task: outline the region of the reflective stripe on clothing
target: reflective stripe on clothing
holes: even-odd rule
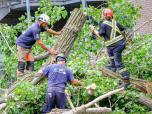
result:
[[[114,56],[109,56],[109,59],[114,59]]]
[[[105,45],[106,47],[111,45],[125,38],[121,35],[117,37],[115,37],[115,38],[105,42]]]
[[[115,26],[116,24],[116,21],[114,20],[113,19],[111,23],[110,21],[105,21],[102,23],[109,25],[110,27],[114,27],[112,25],[112,23],[115,23]],[[121,34],[121,33],[118,27],[116,26],[116,30],[117,32]]]
[[[109,46],[123,39],[124,37],[121,35],[117,36],[116,38],[116,33],[117,31],[120,35],[121,34],[121,33],[118,27],[117,28],[117,24],[115,20],[112,20],[112,22],[108,21],[104,21],[103,23],[106,24],[112,28],[110,38],[110,40],[105,42],[105,45],[108,46]]]
[[[121,74],[122,73],[128,70],[125,68],[123,68],[119,70],[116,71]]]

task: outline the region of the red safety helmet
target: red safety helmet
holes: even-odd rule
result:
[[[107,8],[103,10],[103,16],[106,18],[113,18],[113,11],[110,9]]]

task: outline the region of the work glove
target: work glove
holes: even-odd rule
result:
[[[94,40],[98,38],[93,32],[92,35],[91,40]]]
[[[94,33],[95,27],[96,26],[90,25],[89,25],[89,27],[92,33],[93,31]]]

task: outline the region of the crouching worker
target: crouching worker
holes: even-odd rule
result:
[[[130,84],[129,79],[129,73],[126,69],[122,61],[122,53],[125,48],[126,43],[125,38],[124,36],[126,35],[125,32],[125,28],[114,20],[113,15],[113,13],[111,9],[104,9],[102,13],[103,24],[102,22],[99,26],[99,31],[95,30],[95,27],[91,25],[90,28],[93,33],[98,36],[98,37],[103,36],[105,41],[105,45],[107,48],[107,52],[109,56],[110,61],[110,65],[106,66],[107,69],[114,71],[112,72],[116,72],[116,71],[122,75],[124,80],[124,86],[126,87]]]
[[[74,77],[71,70],[65,66],[66,62],[66,59],[63,54],[59,54],[58,56],[57,54],[56,61],[58,63],[49,65],[47,67],[42,70],[39,71],[39,73],[43,76],[47,77],[48,81],[47,86],[46,98],[44,107],[43,108],[43,114],[45,114],[49,112],[54,108],[65,109],[66,107],[66,100],[65,89],[68,81],[69,82],[75,86],[79,86],[83,85],[76,79]]]

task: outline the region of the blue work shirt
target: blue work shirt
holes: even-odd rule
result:
[[[40,33],[45,31],[49,28],[47,26],[46,28],[40,27],[40,26],[38,22],[33,23],[25,32],[24,32],[20,35],[16,42],[16,45],[20,46],[24,48],[31,49],[34,44],[35,44],[36,40],[40,39]]]
[[[110,40],[111,30],[112,32],[112,27],[108,25],[101,22],[99,24],[99,28],[98,32],[99,30],[99,35],[104,37],[105,41],[106,41]],[[110,48],[112,46],[116,46],[123,43],[125,40],[120,40],[122,41],[119,41],[114,44],[110,45]],[[124,31],[125,29],[121,24],[117,23],[117,27],[118,27],[120,31]],[[116,37],[122,34],[120,34],[120,33],[116,32]],[[110,21],[111,23],[111,20],[107,20]]]
[[[60,64],[53,64],[51,65],[50,65],[43,69],[43,74],[46,78],[47,76],[48,81],[47,86],[47,91],[50,92],[48,91],[52,89],[51,88],[57,87],[58,88],[62,88],[64,90],[66,87],[68,81],[70,82],[74,80],[74,77],[72,71],[64,65]]]

